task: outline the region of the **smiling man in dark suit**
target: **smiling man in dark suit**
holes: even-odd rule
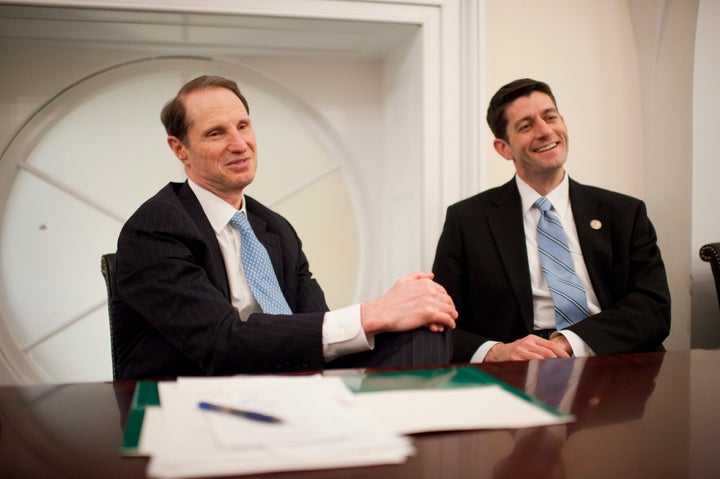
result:
[[[517,173],[511,181],[450,206],[437,248],[433,269],[436,279],[452,296],[459,314],[454,337],[454,362],[519,360],[658,350],[670,329],[670,299],[665,270],[654,230],[642,201],[622,194],[580,184],[569,178],[564,167],[568,153],[568,133],[550,87],[545,83],[529,79],[520,79],[502,87],[491,100],[487,114],[487,121],[495,137],[493,145],[499,154],[514,164]],[[563,261],[544,246],[549,237],[567,259]],[[562,239],[548,233],[544,224],[560,225]],[[559,265],[569,275],[559,280],[552,264]],[[577,310],[578,316],[567,312],[564,303]],[[547,213],[541,212],[543,203],[552,206]],[[580,291],[580,296],[573,296],[567,290]]]
[[[381,298],[329,312],[321,289],[311,273],[299,239],[288,221],[243,193],[254,179],[257,165],[256,144],[247,102],[234,81],[215,76],[202,76],[187,83],[165,107],[161,115],[170,148],[184,166],[188,181],[168,185],[142,205],[125,224],[118,239],[116,271],[111,306],[115,320],[116,367],[119,379],[263,372],[320,370],[326,367],[417,366],[448,363],[451,352],[450,331],[458,314],[449,295],[432,278],[433,274],[418,272],[400,280]]]

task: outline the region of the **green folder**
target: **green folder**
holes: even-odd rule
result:
[[[517,396],[559,417],[567,417],[567,415],[482,371],[472,366],[460,366],[448,368],[390,372],[385,372],[345,375],[341,376],[351,391],[359,393],[389,390],[430,389],[445,389],[496,385]],[[160,406],[158,383],[154,381],[138,381],[130,407],[121,446],[121,453],[125,455],[137,455],[146,406]]]
[[[369,373],[361,375],[360,379],[348,377],[343,378],[350,389],[355,393],[374,392],[388,390],[431,389],[442,389],[472,387],[495,385],[545,410],[558,417],[568,417],[553,407],[521,391],[470,365],[462,366],[438,369],[429,369],[406,371]]]
[[[148,406],[160,406],[160,401],[157,382],[153,381],[138,381],[133,396],[128,414],[121,446],[121,453],[125,455],[133,455],[138,453],[139,443],[144,419],[145,409]]]

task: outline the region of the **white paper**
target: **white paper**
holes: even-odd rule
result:
[[[323,378],[319,376],[279,377],[256,377],[181,379],[174,383],[159,383],[159,390],[162,407],[151,413],[150,421],[143,426],[142,446],[151,456],[147,472],[151,477],[170,478],[248,474],[275,471],[330,468],[402,462],[414,451],[410,441],[378,424],[355,405],[353,395],[339,378]],[[201,410],[198,406],[199,401],[204,401],[256,410],[283,418],[282,424],[267,424],[212,411]]]
[[[147,409],[139,448],[150,455],[148,476],[160,478],[175,478],[250,474],[278,471],[350,467],[404,462],[414,451],[410,438],[401,435],[433,431],[502,428],[518,428],[560,424],[571,421],[573,417],[558,414],[496,385],[442,389],[393,390],[352,394],[341,377],[309,376],[246,376],[227,378],[181,378],[174,382],[165,382],[158,385],[162,407]],[[201,410],[197,404],[202,401],[266,413],[283,419],[282,424],[267,424],[212,411]]]
[[[394,432],[401,434],[409,434],[435,431],[510,428],[522,428],[566,423],[572,421],[572,416],[557,415],[496,385],[447,389],[394,390],[358,393],[355,399],[361,409]]]

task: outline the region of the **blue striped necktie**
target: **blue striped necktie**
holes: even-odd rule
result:
[[[292,314],[281,290],[267,251],[257,238],[245,214],[239,211],[234,214],[229,223],[240,232],[241,242],[241,256],[244,272],[250,288],[254,297],[264,313],[271,314]]]
[[[541,267],[554,303],[556,322],[556,328],[560,330],[579,322],[588,316],[587,302],[585,291],[575,272],[567,241],[559,218],[551,211],[552,205],[546,197],[540,197],[534,204],[541,212],[537,228],[537,241]]]

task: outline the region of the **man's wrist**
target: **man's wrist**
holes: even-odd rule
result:
[[[491,362],[496,362],[501,360],[502,354],[501,348],[502,350],[503,343],[498,342],[492,345],[485,356],[484,361]]]
[[[474,353],[470,359],[470,363],[481,363],[485,361],[488,351],[495,345],[500,343],[497,341],[492,340],[488,340],[483,342]]]
[[[572,345],[568,339],[566,335],[561,332],[556,332],[551,335],[550,340],[554,343],[560,347],[571,356],[575,355]]]
[[[366,334],[371,335],[377,334],[383,331],[382,326],[376,319],[375,309],[376,309],[373,301],[360,303],[360,323],[363,330]]]

